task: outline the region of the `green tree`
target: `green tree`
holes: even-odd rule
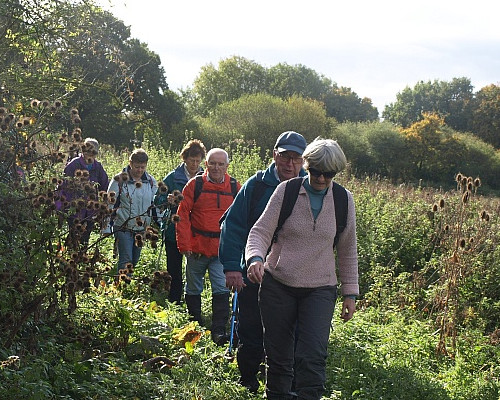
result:
[[[186,93],[185,97],[188,101],[193,112],[198,115],[205,116],[219,105],[225,102],[233,101],[246,94],[255,94],[265,91],[266,81],[266,75],[265,68],[255,62],[239,56],[235,56],[220,61],[217,68],[212,64],[203,66],[200,73],[194,82],[193,88]]]
[[[177,98],[169,94],[162,67],[158,56],[147,49],[146,45],[130,37],[130,29],[110,13],[104,11],[89,0],[69,1],[43,0],[7,0],[6,13],[2,15],[2,35],[0,39],[0,80],[5,88],[20,100],[49,97],[69,101],[79,109],[84,122],[81,126],[85,135],[97,136],[102,142],[120,145],[129,144],[129,140],[135,136],[136,126],[148,119],[159,119],[163,130],[167,130],[182,118],[183,110]],[[166,116],[166,110],[176,111]]]
[[[235,56],[228,59],[220,61],[217,68],[211,64],[203,67],[192,88],[184,92],[183,96],[193,114],[205,117],[219,105],[236,99],[246,94],[266,93],[280,98],[284,100],[293,96],[299,96],[325,103],[327,116],[336,118],[340,121],[370,121],[378,119],[378,112],[368,98],[361,99],[349,88],[340,88],[328,78],[305,66],[300,64],[292,66],[285,63],[280,63],[267,69],[256,63],[242,57]]]
[[[471,126],[471,130],[479,137],[486,142],[491,144],[498,149],[500,148],[500,86],[492,84],[482,88],[482,89],[477,92],[474,101],[473,114]]]
[[[300,64],[292,66],[285,63],[280,63],[267,69],[267,76],[268,86],[265,91],[272,95],[285,99],[295,95],[318,100],[322,99],[329,90],[332,84],[330,79],[318,74],[317,72],[305,66]]]
[[[226,146],[233,142],[244,142],[247,146],[258,145],[261,149],[261,153],[263,157],[273,148],[277,136],[284,131],[293,130],[303,134],[308,142],[319,136],[325,137],[334,121],[327,117],[321,103],[313,100],[308,100],[298,96],[293,96],[285,100],[266,94],[244,95],[236,100],[219,105],[209,117],[200,120],[200,137],[207,146],[222,145]]]
[[[397,101],[387,106],[382,115],[385,119],[405,128],[409,127],[410,125],[423,119],[423,114],[429,112],[437,114],[444,118],[445,123],[454,129],[459,131],[463,131],[467,130],[471,117],[471,102],[473,98],[473,88],[469,78],[453,78],[451,82],[435,80],[434,82],[428,81],[429,82],[420,81],[413,88],[407,87],[401,92],[397,94]]]
[[[378,119],[378,109],[372,105],[371,99],[367,98],[360,99],[357,94],[347,87],[337,87],[336,85],[332,85],[327,93],[323,97],[326,109],[327,115],[336,119],[340,122],[347,122],[345,121],[357,122],[374,121]]]

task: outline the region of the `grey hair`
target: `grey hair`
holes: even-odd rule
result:
[[[337,173],[343,170],[347,164],[347,160],[343,151],[337,142],[331,139],[322,139],[318,137],[307,146],[303,154],[304,162],[304,167],[306,170],[310,167],[326,172],[333,171]]]
[[[92,145],[94,150],[97,152],[99,151],[99,144],[97,140],[93,138],[87,138],[84,140],[84,144],[86,144],[88,143]]]
[[[226,163],[229,164],[229,158],[228,154],[224,149],[218,148],[211,148],[213,149],[209,150],[206,156],[207,163],[209,161],[212,154],[220,152],[225,153]]]

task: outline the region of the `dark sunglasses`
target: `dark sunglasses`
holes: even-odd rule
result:
[[[332,171],[323,172],[314,168],[310,168],[312,167],[308,168],[308,171],[311,175],[315,177],[320,177],[322,174],[325,179],[332,179],[336,174],[336,172]]]

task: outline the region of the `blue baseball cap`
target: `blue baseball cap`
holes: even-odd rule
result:
[[[300,134],[296,132],[292,131],[287,131],[280,134],[276,142],[275,148],[278,152],[291,151],[297,152],[298,154],[302,155],[307,145],[305,138]]]

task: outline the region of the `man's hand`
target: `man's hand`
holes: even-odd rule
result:
[[[235,291],[239,292],[242,288],[246,286],[244,282],[243,283],[242,273],[239,271],[227,271],[226,273],[225,271],[226,281],[226,287],[233,292]]]
[[[247,271],[247,275],[250,281],[254,283],[261,283],[264,273],[264,266],[262,261],[254,261],[249,266]]]
[[[341,319],[345,322],[349,321],[352,318],[356,308],[355,300],[351,298],[346,297],[343,301],[341,313]]]
[[[188,257],[192,256],[193,252],[190,250],[182,252],[181,253],[181,254],[187,257]]]

